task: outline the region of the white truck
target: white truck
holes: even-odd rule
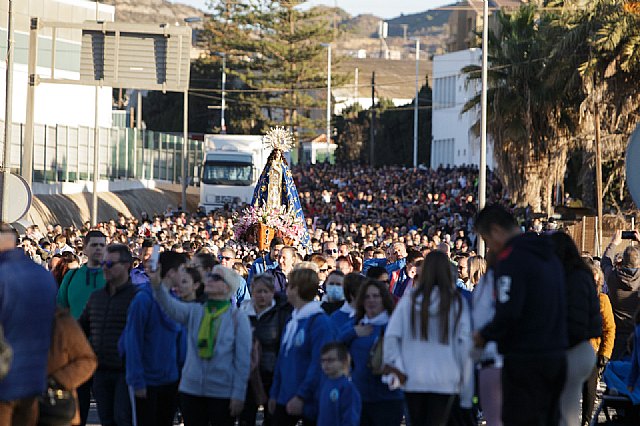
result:
[[[263,144],[263,136],[243,135],[204,135],[205,150],[200,185],[200,205],[208,213],[212,210],[222,207],[226,204],[234,204],[249,203],[252,198],[256,184],[264,167],[271,150]]]

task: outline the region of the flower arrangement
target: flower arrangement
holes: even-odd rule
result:
[[[271,237],[278,236],[291,242],[296,241],[301,241],[305,233],[305,227],[301,219],[297,217],[294,210],[281,205],[277,207],[268,209],[263,206],[257,207],[253,206],[243,210],[242,215],[236,215],[235,219],[234,230],[236,239],[254,242],[256,238],[257,227],[263,225],[275,231]]]

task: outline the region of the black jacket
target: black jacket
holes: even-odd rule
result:
[[[118,350],[118,343],[126,324],[128,308],[138,289],[130,281],[118,289],[113,295],[109,294],[107,286],[92,293],[83,312],[78,321],[85,332],[97,357],[99,370],[120,371],[124,372],[125,368],[124,361],[121,357]]]
[[[481,334],[486,341],[497,341],[500,353],[505,355],[534,354],[554,354],[564,351],[567,347],[567,334],[564,269],[554,252],[553,246],[548,237],[527,233],[513,238],[507,243],[505,249],[499,254],[495,269],[496,311],[493,320],[481,330]]]
[[[599,301],[593,277],[593,275],[587,271],[582,269],[574,269],[565,275],[566,281],[567,313],[568,341],[570,347],[587,340],[594,338],[601,337],[602,333],[602,320],[599,307]]]
[[[254,337],[261,343],[260,371],[264,374],[273,375],[280,346],[281,337],[284,331],[285,326],[291,315],[292,305],[286,303],[279,303],[258,317],[254,315],[249,316],[250,322],[253,329]]]
[[[601,266],[604,273],[608,290],[608,295],[611,302],[616,328],[616,337],[624,340],[635,331],[634,314],[640,306],[640,269],[634,268],[614,267],[612,258],[615,246],[609,245],[605,251],[602,259]]]

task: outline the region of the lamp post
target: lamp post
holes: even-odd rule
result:
[[[418,161],[418,110],[419,102],[418,98],[419,94],[419,64],[420,42],[419,38],[416,38],[415,55],[416,62],[415,85],[414,117],[414,132],[413,139],[414,137],[413,167],[417,169]]]
[[[481,77],[482,81],[481,94],[481,140],[479,164],[479,173],[478,196],[479,210],[484,209],[486,202],[486,162],[487,140],[487,91],[488,51],[488,29],[489,21],[488,0],[483,0],[483,20],[482,43],[482,72]],[[478,254],[484,257],[485,251],[485,246],[484,242],[480,236],[478,236]]]
[[[327,67],[327,99],[326,122],[326,137],[327,161],[330,157],[331,125],[331,78],[332,48],[330,43],[322,43],[321,45],[328,48]]]

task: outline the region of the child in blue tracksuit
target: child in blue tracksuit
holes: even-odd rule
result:
[[[325,377],[319,394],[319,412],[316,426],[356,426],[360,424],[361,402],[360,394],[348,376],[350,361],[349,353],[345,345],[334,341],[324,346],[321,352],[321,364]]]

